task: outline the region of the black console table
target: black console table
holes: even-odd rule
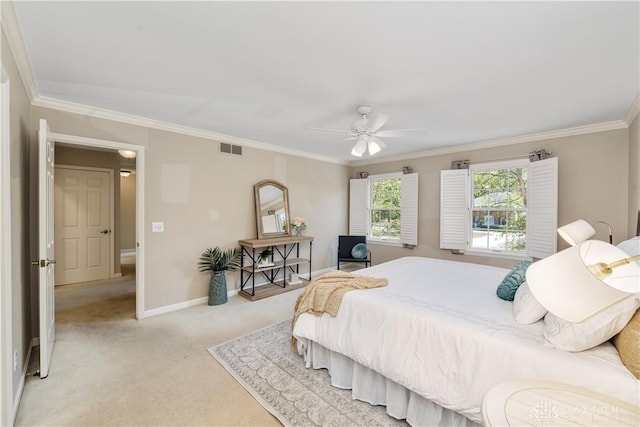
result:
[[[307,236],[286,236],[273,238],[240,240],[239,244],[242,249],[242,265],[240,271],[240,295],[250,300],[257,300],[303,287],[311,280],[311,258],[313,237]],[[308,266],[308,279],[300,278],[302,282],[295,284],[289,284],[286,276],[291,273],[300,274],[300,265]],[[269,266],[259,266],[260,254],[269,248],[272,253],[269,259]],[[300,243],[309,243],[308,258],[301,258],[300,249]],[[256,276],[261,274],[269,283],[261,286],[255,287]]]

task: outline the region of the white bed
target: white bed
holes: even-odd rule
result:
[[[572,353],[545,346],[543,336],[543,322],[527,325],[518,324],[513,320],[512,303],[499,299],[494,291],[509,270],[481,265],[417,257],[407,257],[362,270],[358,274],[389,278],[388,287],[348,292],[335,319],[327,314],[320,317],[304,314],[299,317],[293,332],[298,341],[298,352],[304,356],[308,368],[329,368],[334,386],[353,389],[353,397],[375,404],[385,404],[389,414],[397,418],[406,418],[411,425],[470,425],[481,422],[481,401],[486,392],[503,381],[517,379],[551,380],[588,388],[638,405],[640,383],[623,365],[616,350],[609,342],[587,351]]]

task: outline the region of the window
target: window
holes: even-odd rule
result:
[[[363,179],[352,179],[350,185],[350,224],[349,234],[354,235],[366,235],[369,240],[413,245],[417,245],[417,219],[418,173],[407,174],[395,173],[394,174],[372,175]]]
[[[472,200],[471,205],[470,225],[471,235],[469,240],[471,249],[508,251],[526,253],[527,209],[527,187],[528,161],[523,165],[504,166],[498,167],[470,167],[470,179]]]
[[[396,241],[400,241],[401,227],[401,181],[400,177],[395,177],[391,178],[372,178],[370,187],[371,191],[370,230],[370,237],[374,239]]]
[[[500,253],[541,258],[556,252],[557,202],[557,157],[531,163],[527,160],[471,165],[470,170],[441,170],[441,192],[440,245],[441,249],[451,249],[481,253]]]

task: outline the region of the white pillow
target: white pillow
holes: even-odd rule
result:
[[[624,328],[640,305],[640,294],[634,294],[616,303],[604,310],[578,323],[569,322],[556,316],[549,312],[544,319],[545,326],[544,331],[544,337],[547,345],[572,352],[582,351],[597,346],[613,337]]]
[[[516,322],[526,324],[532,324],[543,318],[548,311],[542,306],[531,292],[526,282],[524,282],[517,290],[514,297],[513,306],[513,315]]]

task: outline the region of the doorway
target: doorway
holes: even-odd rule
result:
[[[135,318],[140,319],[145,318],[144,307],[144,186],[144,157],[145,151],[143,146],[56,133],[51,135],[55,143],[60,145],[88,151],[108,153],[112,155],[118,156],[118,150],[132,151],[136,154],[132,167],[128,167],[129,173],[132,169],[136,171],[127,178],[135,180],[135,210],[134,233],[135,237],[132,248],[117,245],[118,250],[114,252],[116,259],[120,261],[119,252],[120,248],[126,249],[128,257],[122,258],[126,263],[115,262],[117,267],[115,273],[112,266],[111,271],[114,277],[105,280],[115,283],[120,282],[123,287],[128,286],[121,283],[134,281],[135,297]],[[95,281],[86,286],[88,290],[96,286],[102,281]],[[75,287],[77,294],[86,295],[88,292],[78,290],[76,285],[65,285]],[[66,292],[73,293],[74,288],[66,288]],[[119,241],[119,238],[113,240]]]

